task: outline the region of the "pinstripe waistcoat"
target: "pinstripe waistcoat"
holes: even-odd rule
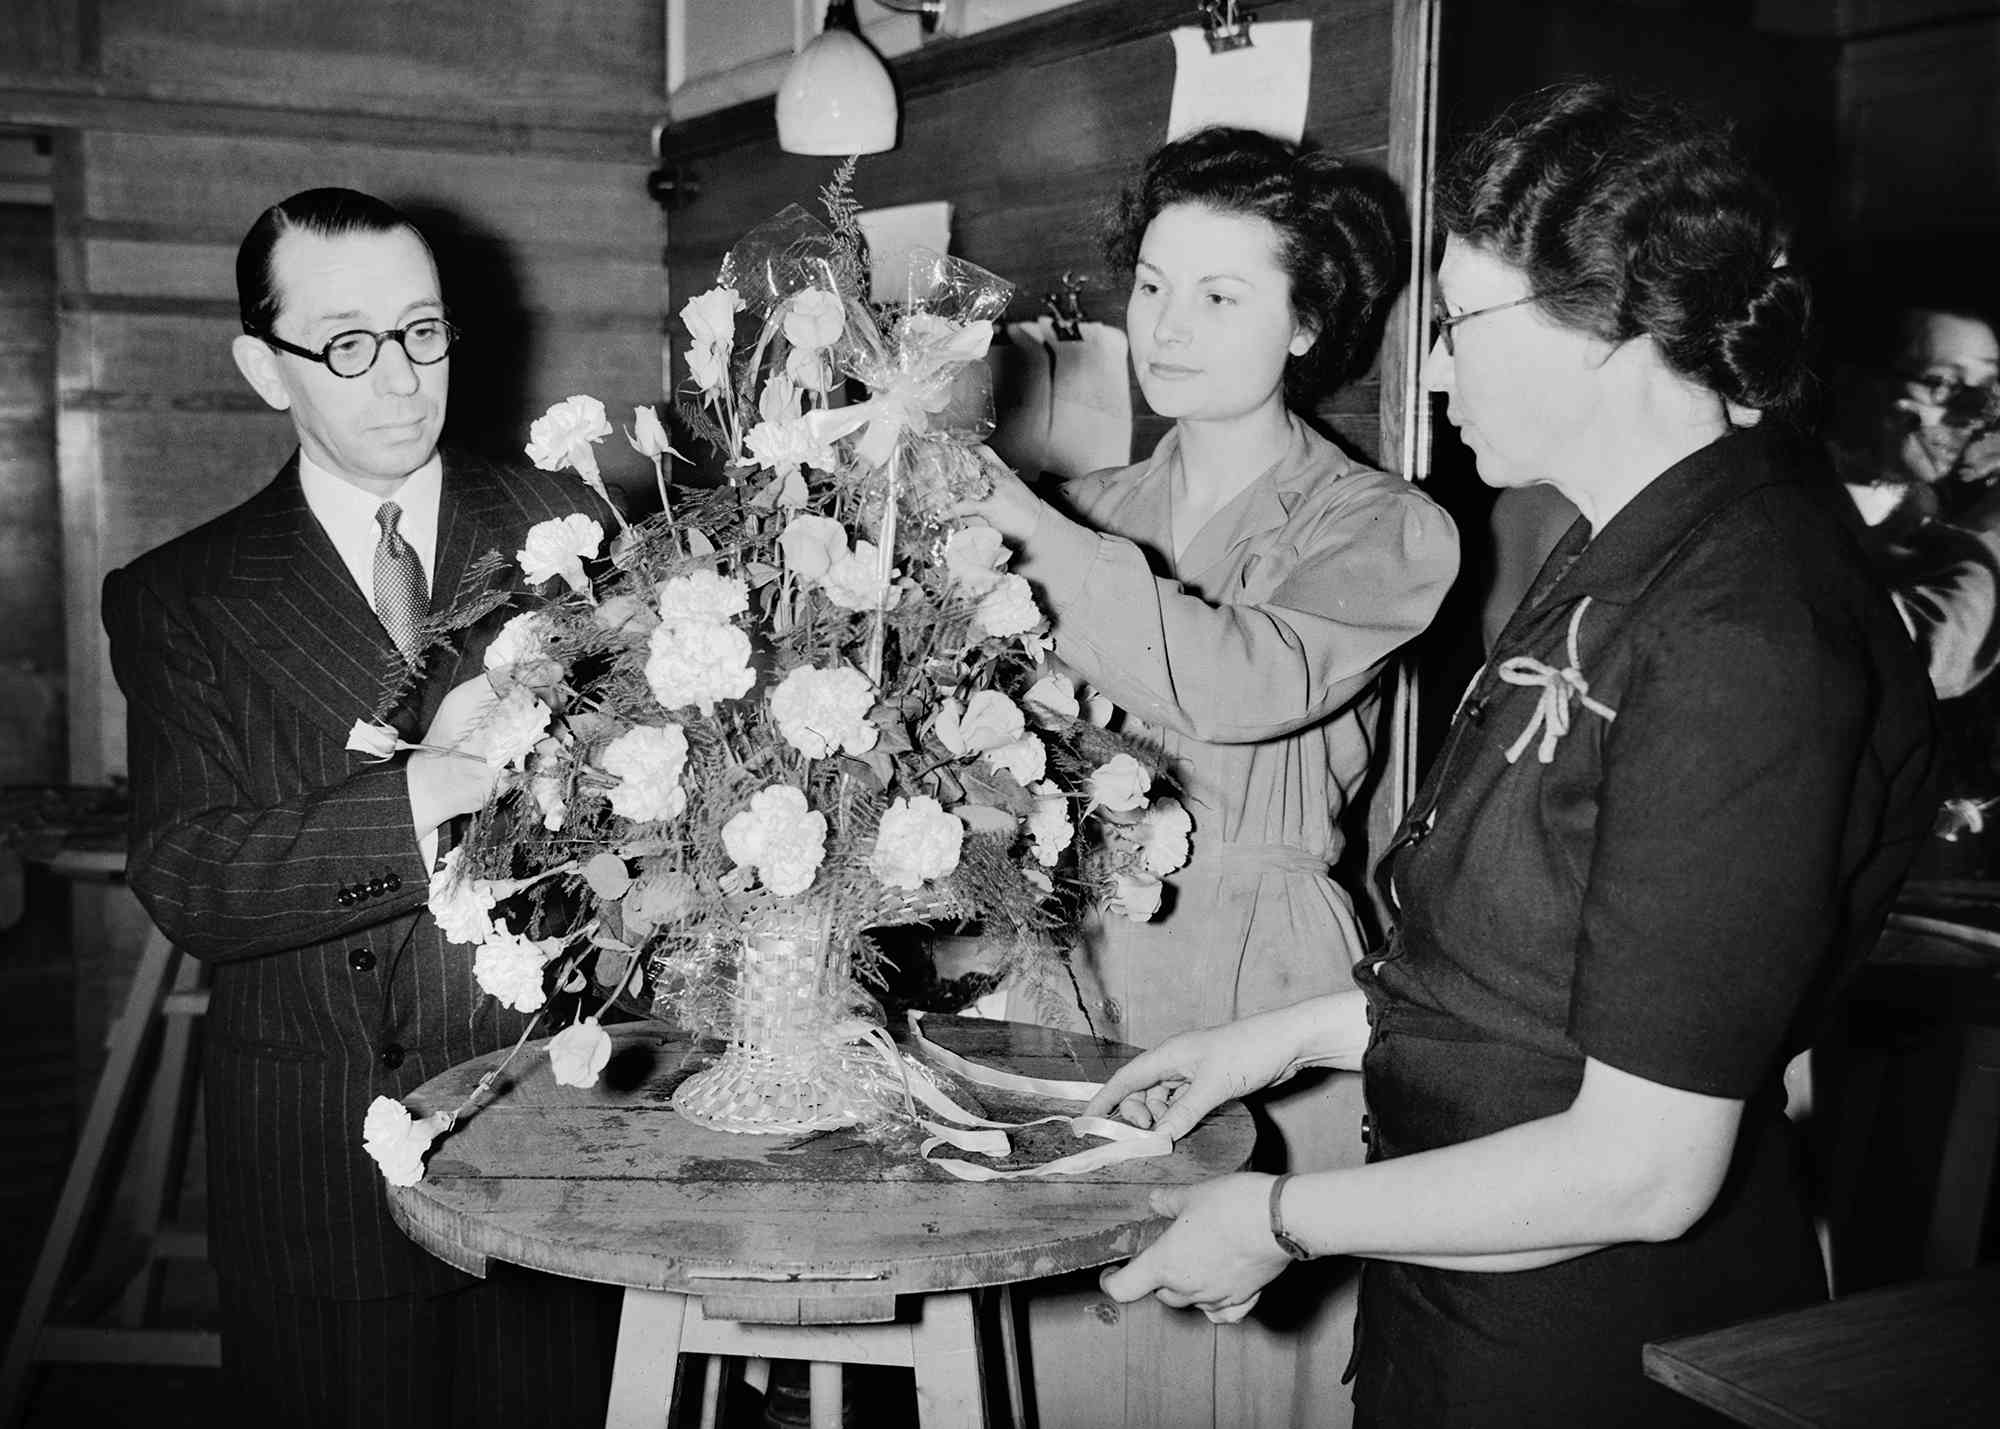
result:
[[[180,948],[210,965],[213,980],[203,1058],[212,1258],[219,1272],[300,1294],[350,1300],[446,1288],[464,1279],[414,1246],[392,1223],[380,1175],[361,1147],[364,1112],[375,1095],[399,1097],[453,1064],[512,1041],[524,1023],[477,990],[470,948],[446,943],[425,907],[427,874],[412,824],[403,757],[379,764],[344,749],[353,722],[371,715],[395,648],[303,498],[295,457],[268,487],[237,508],[108,575],[103,610],[116,675],[126,695],[134,808],[128,880],[160,928]],[[447,454],[432,585],[435,608],[448,606],[468,565],[490,549],[512,557],[532,523],[580,511],[608,520],[604,507],[572,478],[494,469]],[[421,735],[446,691],[482,668],[481,652],[509,611],[503,609],[464,634],[392,718],[409,738]]]

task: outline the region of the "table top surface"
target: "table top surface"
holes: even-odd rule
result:
[[[1921,1429],[2000,1423],[2000,1266],[1970,1274],[1942,1277],[1846,1296],[1829,1303],[1644,1347],[1644,1366],[1648,1376],[1754,1429],[1885,1429]]]
[[[699,1295],[712,1316],[830,1322],[883,1318],[895,1295],[1017,1282],[1130,1258],[1164,1227],[1147,1204],[1150,1191],[1241,1169],[1255,1136],[1248,1111],[1236,1102],[1220,1108],[1164,1157],[1127,1161],[1079,1175],[977,1183],[961,1181],[918,1158],[914,1133],[882,1142],[851,1130],[784,1136],[738,1135],[697,1126],[672,1109],[672,1089],[708,1061],[684,1033],[664,1023],[614,1026],[612,1059],[596,1088],[558,1086],[538,1043],[523,1049],[488,1102],[438,1143],[417,1186],[389,1189],[395,1219],[420,1245],[459,1267],[482,1274],[488,1257],[576,1278]],[[928,1038],[970,1060],[1040,1078],[1101,1081],[1135,1051],[1120,1044],[1039,1026],[932,1014],[924,1022]],[[451,1109],[503,1052],[452,1068],[403,1099],[419,1115]],[[981,1088],[975,1093],[988,1116],[1008,1122],[1051,1111],[1075,1114],[1079,1104],[1021,1098]],[[1088,1146],[1057,1124],[1014,1135],[1018,1157],[1038,1163]],[[743,1302],[770,1302],[754,1314]]]

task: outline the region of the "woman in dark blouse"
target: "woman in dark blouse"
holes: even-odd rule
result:
[[[1697,1413],[1642,1378],[1641,1343],[1811,1300],[1824,1284],[1782,1109],[1781,1074],[1837,979],[1868,946],[1927,823],[1930,716],[1924,667],[1830,503],[1838,489],[1777,418],[1799,399],[1808,298],[1768,196],[1722,139],[1678,112],[1585,85],[1535,95],[1469,148],[1444,181],[1438,332],[1424,370],[1491,485],[1552,484],[1581,511],[1498,640],[1382,865],[1398,911],[1393,937],[1357,971],[1361,988],[1175,1039],[1129,1064],[1092,1105],[1180,1135],[1220,1101],[1315,1065],[1362,1068],[1370,1111],[1371,1164],[1283,1178],[1240,1174],[1155,1198],[1174,1223],[1151,1249],[1103,1279],[1107,1293],[1237,1316],[1293,1255],[1367,1256],[1356,1367],[1359,1423],[1382,1426],[1670,1424]]]

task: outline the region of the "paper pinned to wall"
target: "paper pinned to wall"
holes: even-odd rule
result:
[[[878,303],[901,303],[909,301],[909,256],[914,249],[923,248],[938,254],[949,254],[952,205],[947,201],[930,201],[863,211],[857,217],[867,240],[871,278],[871,300]]]
[[[1106,467],[1122,467],[1130,461],[1133,425],[1127,339],[1122,329],[1103,323],[1086,321],[1079,326],[1079,338],[1049,342],[1053,363],[1048,444],[1043,464],[1045,470],[1067,480]]]
[[[1250,28],[1250,45],[1218,53],[1211,51],[1201,27],[1180,27],[1171,32],[1176,54],[1176,73],[1166,137],[1171,140],[1210,125],[1226,125],[1262,131],[1295,142],[1303,136],[1311,76],[1311,21],[1259,21]]]

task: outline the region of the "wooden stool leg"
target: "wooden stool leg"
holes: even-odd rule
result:
[[[178,954],[162,934],[153,929],[143,947],[121,1016],[109,1041],[110,1051],[92,1102],[0,1370],[0,1424],[13,1422],[59,1281],[80,1230],[120,1113],[131,1091],[146,1034],[161,1005]]]
[[[1926,1268],[1933,1274],[1971,1269],[1978,1261],[1987,1209],[1991,1200],[1996,1154],[2000,1149],[2000,1027],[1973,1024],[1965,1029],[1966,1040],[1939,1170],[1939,1177],[1926,1244]]]
[[[809,1384],[809,1423],[812,1429],[842,1429],[843,1368],[839,1362],[810,1361],[808,1366]]]
[[[722,1356],[710,1355],[704,1357],[705,1369],[702,1406],[699,1424],[700,1429],[718,1429],[723,1390],[727,1379],[729,1360]]]
[[[194,958],[180,958],[169,996],[164,999],[161,1037],[150,1090],[128,1164],[131,1170],[120,1192],[121,1214],[130,1218],[132,1230],[145,1258],[123,1293],[115,1318],[120,1325],[137,1326],[144,1323],[161,1254],[161,1237],[171,1192],[169,1173],[180,1171],[188,1133],[188,1098],[193,1012],[176,1010],[177,1004],[205,1003],[205,994],[198,993],[204,968]]]
[[[628,1288],[624,1294],[605,1429],[665,1429],[671,1422],[676,1374],[687,1309],[687,1298],[677,1293]]]
[[[922,1303],[919,1320],[911,1336],[920,1429],[987,1429],[988,1420],[977,1324],[969,1292],[944,1292],[927,1295]]]
[[[993,1293],[998,1318],[1003,1370],[1010,1414],[1010,1429],[1027,1429],[1028,1424],[1023,1380],[1020,1361],[1016,1303],[1012,1285],[1000,1285]]]

